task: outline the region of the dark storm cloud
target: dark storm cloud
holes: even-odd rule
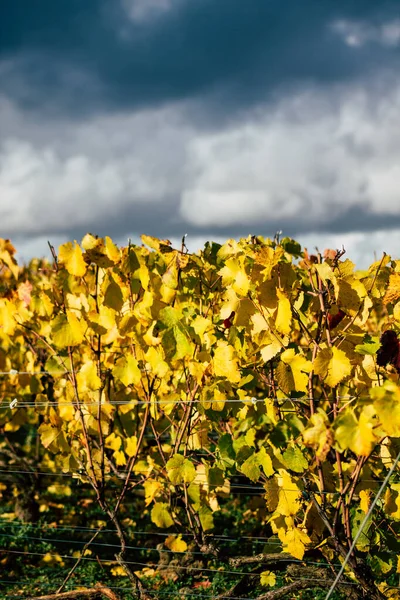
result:
[[[312,218],[301,221],[296,217],[278,220],[272,216],[267,219],[257,219],[244,225],[238,224],[227,226],[217,223],[207,227],[207,234],[209,239],[236,238],[246,237],[251,234],[273,238],[277,231],[283,230],[283,236],[296,237],[314,232],[320,234],[342,234],[358,232],[362,232],[366,234],[381,230],[387,231],[400,229],[400,217],[389,213],[376,214],[368,210],[363,204],[350,206],[332,220],[327,213],[326,219],[316,223]],[[139,237],[143,232],[163,239],[168,238],[176,238],[181,239],[186,232],[190,238],[196,238],[204,235],[205,229],[188,223],[184,219],[177,217],[179,204],[175,198],[167,198],[164,204],[156,206],[156,217],[153,206],[128,206],[120,213],[111,212],[107,217],[96,219],[95,215],[90,222],[91,233],[103,236],[107,235],[114,239],[126,239],[131,235]],[[52,228],[52,235],[80,239],[88,232],[89,223],[84,223],[74,227],[73,232],[62,222]],[[47,230],[38,231],[38,235],[47,235]]]
[[[4,64],[2,70],[2,91],[27,107],[51,109],[51,105],[76,116],[96,110],[147,107],[174,100],[208,96],[210,107],[220,113],[235,112],[258,102],[283,87],[299,83],[338,81],[361,75],[385,62],[397,60],[396,49],[367,46],[356,51],[348,47],[327,27],[333,19],[383,20],[393,17],[398,6],[398,0],[368,1],[288,0],[284,3],[261,0],[185,0],[156,19],[140,23],[132,22],[118,0],[2,0],[0,4],[0,50]]]

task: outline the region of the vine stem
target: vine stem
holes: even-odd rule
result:
[[[56,594],[60,594],[71,577],[82,560],[83,557],[87,548],[89,547],[99,534],[103,528],[104,527],[100,527],[94,534],[91,538],[84,546],[81,552],[81,554],[74,566],[71,569],[65,578],[63,582],[59,588],[57,589]]]
[[[386,476],[374,499],[357,532],[342,565],[325,598],[325,600],[329,600],[331,597],[338,583],[353,552],[358,540],[360,537],[366,524],[368,521],[376,505],[388,482],[396,467],[400,459],[400,452],[399,452],[392,466]]]

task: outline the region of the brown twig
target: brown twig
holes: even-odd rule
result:
[[[61,593],[49,594],[43,596],[26,598],[29,600],[78,600],[84,597],[93,600],[97,600],[103,596],[111,600],[120,600],[119,596],[109,588],[100,584],[96,584],[93,588],[85,589],[73,590]]]
[[[103,528],[104,527],[102,527],[97,530],[89,541],[85,544],[83,548],[80,556],[75,564],[71,569],[64,580],[60,587],[58,589],[56,593],[56,594],[60,594],[68,581],[80,563],[81,562],[86,550],[96,538],[99,534]]]

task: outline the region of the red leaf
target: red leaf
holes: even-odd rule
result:
[[[328,329],[331,330],[335,328],[342,320],[346,315],[346,314],[343,310],[339,309],[337,313],[333,315],[329,313],[328,313],[327,317]]]
[[[223,321],[223,326],[224,324],[225,329],[229,329],[233,324],[233,322],[232,321],[235,315],[235,313],[233,310],[232,312],[228,318]]]
[[[212,585],[210,581],[209,580],[205,580],[207,581],[198,582],[193,585],[193,588],[208,588]]]

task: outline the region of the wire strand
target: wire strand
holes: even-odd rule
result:
[[[34,527],[42,530],[57,531],[76,531],[92,532],[96,530],[96,527],[88,528],[89,527],[69,526],[54,527],[51,523],[44,523],[43,526],[31,523],[3,521],[0,520],[0,526],[13,527]],[[278,538],[274,541],[276,536],[240,536],[236,538],[230,536],[216,535],[212,538],[225,542],[235,542],[244,539],[252,541],[260,541],[260,543],[278,545],[282,545]],[[152,536],[157,535],[163,537],[168,537],[171,535],[179,535],[182,537],[193,537],[192,534],[186,533],[168,533],[156,531],[134,531],[133,536],[139,535],[148,536]],[[103,528],[100,533],[115,533],[116,529],[109,529]]]
[[[323,398],[319,399],[311,398],[306,396],[302,397],[272,397],[240,399],[221,399],[211,398],[204,400],[198,400],[193,403],[224,403],[233,404],[238,403],[255,405],[269,400],[284,403],[288,401],[293,402],[303,403],[310,400],[325,402],[331,400],[358,400],[370,398],[370,396],[362,397],[351,395],[339,396],[335,399]],[[100,404],[105,406],[112,405],[116,406],[121,405],[131,405],[135,406],[148,405],[187,405],[190,400],[156,400],[146,401],[132,399],[128,401],[121,400],[119,401],[112,400],[107,402],[94,400],[89,402],[82,402],[79,406],[94,406]],[[27,408],[31,407],[35,408],[39,407],[56,406],[72,406],[74,409],[74,402],[70,401],[66,402],[59,401],[33,402],[18,402],[14,408],[22,407]],[[9,408],[9,405],[0,404],[0,408]],[[0,376],[5,373],[0,372]]]
[[[26,474],[35,475],[68,477],[76,480],[78,475],[85,476],[87,475],[82,472],[65,473],[61,472],[41,471],[18,470],[0,469],[0,473],[14,474]],[[265,492],[265,488],[261,487],[258,488],[253,485],[247,484],[234,484],[230,484],[230,490],[232,487],[246,489],[256,491]],[[313,495],[340,495],[340,492],[312,490]],[[224,484],[209,484],[202,479],[198,480],[194,479],[193,483],[203,483],[209,487],[214,488],[223,488]],[[106,478],[118,478],[123,479],[122,475],[127,475],[127,471],[122,471],[112,475],[105,475]],[[362,482],[378,484],[385,480],[377,479],[363,479]],[[301,488],[288,489],[279,487],[279,490],[289,492],[302,492]],[[149,470],[138,470],[134,473],[140,473],[147,474]],[[246,478],[244,474],[238,473],[233,476],[237,477]],[[133,476],[131,475],[129,479],[133,481],[137,480],[139,476]],[[153,475],[160,474],[155,471],[154,470]]]

